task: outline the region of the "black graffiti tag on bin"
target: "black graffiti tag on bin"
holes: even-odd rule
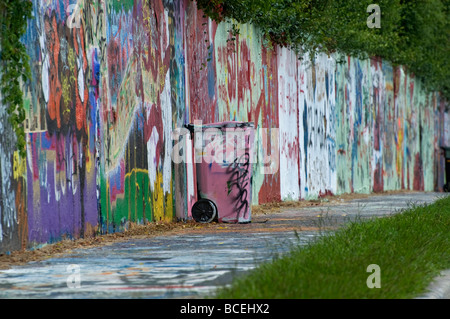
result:
[[[243,216],[245,219],[248,211],[249,204],[247,199],[248,195],[247,187],[250,181],[249,171],[250,161],[250,157],[249,153],[246,153],[241,156],[236,158],[231,165],[229,165],[227,169],[227,173],[230,174],[230,178],[227,182],[228,192],[229,195],[232,191],[235,186],[238,189],[236,197],[234,199],[237,219],[241,214],[244,209]]]

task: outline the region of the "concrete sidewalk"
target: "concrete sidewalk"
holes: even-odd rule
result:
[[[329,227],[338,227],[352,220],[388,215],[413,205],[430,203],[445,195],[441,193],[397,193],[386,195],[376,195],[348,200],[339,197],[314,203],[307,207],[280,207],[277,212],[265,212],[254,215],[250,224],[209,224],[197,229],[190,228],[173,235],[144,238],[115,242],[110,245],[74,250],[43,261],[34,262],[0,271],[0,298],[200,298],[209,297],[218,287],[228,284],[234,277],[254,268],[259,264],[285,253],[294,245],[303,245]],[[450,277],[446,271],[447,277],[438,277],[430,287],[430,292],[420,298],[449,298],[450,286]]]
[[[450,269],[444,271],[438,276],[434,279],[432,283],[429,285],[427,293],[415,299],[450,299]]]

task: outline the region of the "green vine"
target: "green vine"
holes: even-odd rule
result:
[[[1,101],[2,107],[6,107],[9,116],[9,120],[17,136],[17,147],[22,158],[26,155],[26,144],[25,133],[23,123],[25,119],[25,111],[23,103],[23,95],[21,81],[26,82],[31,76],[31,72],[29,64],[29,56],[27,55],[25,46],[21,41],[22,35],[26,32],[27,20],[32,17],[32,2],[29,0],[0,0],[0,83]]]
[[[236,21],[240,23],[252,23],[261,30],[265,42],[292,49],[298,53],[309,52],[312,59],[318,52],[335,53],[341,56],[350,55],[361,58],[376,56],[392,62],[395,65],[404,65],[419,78],[430,90],[439,91],[450,101],[450,1],[446,0],[319,0],[196,0],[197,6],[210,18],[218,23],[224,21]],[[367,22],[370,15],[366,10],[370,4],[378,4],[381,15],[381,28],[369,28]]]

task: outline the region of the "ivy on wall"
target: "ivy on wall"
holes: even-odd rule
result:
[[[450,0],[345,0],[341,1],[329,0],[196,0],[197,6],[214,21],[219,22],[226,20],[235,21],[239,23],[251,23],[260,28],[266,40],[282,47],[289,47],[298,53],[309,52],[311,57],[320,52],[350,55],[360,58],[375,56],[391,61],[395,65],[403,65],[423,81],[430,90],[439,91],[450,101]],[[370,15],[367,9],[372,3],[379,6],[381,15],[379,28],[368,28],[367,21]]]
[[[25,143],[26,145],[25,134],[23,124],[25,117],[25,111],[23,103],[23,94],[21,86],[21,81],[25,82],[30,78],[31,74],[29,63],[29,57],[26,52],[26,48],[20,39],[26,30],[27,24],[27,20],[32,17],[32,2],[29,0],[0,0],[0,80],[1,106],[7,108],[10,122],[17,136],[17,147],[22,157],[25,156],[26,152]]]

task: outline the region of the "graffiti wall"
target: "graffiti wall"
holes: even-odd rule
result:
[[[132,222],[141,223],[190,219],[192,206],[198,194],[195,167],[186,163],[174,163],[171,157],[175,130],[195,121],[210,123],[233,121],[253,122],[255,126],[251,197],[252,204],[274,201],[311,199],[327,195],[354,192],[365,193],[403,189],[431,191],[441,190],[444,183],[444,160],[440,146],[446,143],[449,123],[445,104],[436,93],[428,93],[414,76],[379,59],[361,60],[350,57],[317,55],[313,60],[308,56],[299,57],[289,50],[268,45],[254,25],[238,25],[238,34],[231,32],[232,23],[214,23],[197,9],[194,1],[130,0],[33,0],[33,15],[23,39],[31,59],[32,80],[23,84],[26,111],[27,157],[21,159],[14,148],[14,135],[7,123],[5,111],[0,110],[0,196],[0,252],[30,247],[37,244],[124,230]],[[190,157],[192,150],[185,147],[185,156]]]
[[[28,225],[26,209],[27,202],[26,191],[26,163],[24,159],[20,158],[19,154],[15,149],[16,138],[8,119],[6,108],[0,106],[0,252],[6,247],[11,250],[18,250],[26,248],[28,231]]]
[[[25,127],[27,132],[26,185],[27,240],[29,244],[50,242],[64,238],[75,238],[94,235],[98,224],[98,215],[96,191],[96,151],[95,146],[97,126],[98,90],[100,77],[99,50],[90,31],[94,26],[87,11],[85,15],[91,25],[81,24],[76,20],[76,28],[69,18],[71,14],[69,8],[76,7],[67,2],[34,1],[33,6],[34,19],[30,20],[24,40],[31,59],[32,73],[32,80],[24,85],[25,104],[28,106]]]
[[[383,191],[403,189],[429,191],[442,189],[443,179],[441,147],[443,135],[444,101],[440,101],[438,94],[427,94],[420,82],[401,68],[393,69],[390,64],[376,59],[363,61],[352,58],[347,58],[336,66],[336,97],[337,183],[338,193]]]

